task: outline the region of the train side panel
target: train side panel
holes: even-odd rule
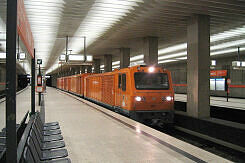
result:
[[[77,81],[77,85],[78,83],[77,88],[78,86],[77,90],[78,94],[81,94],[79,95],[84,96],[84,92],[86,91],[85,88],[86,88],[85,83],[85,78],[88,76],[92,75],[94,73],[86,73],[79,75],[79,77]]]
[[[68,91],[71,91],[71,77],[68,77],[68,84],[67,82],[68,86]]]
[[[70,90],[73,94],[74,93],[78,95],[82,95],[81,91],[81,87],[82,89],[84,87],[81,82],[82,75],[80,73],[79,75],[75,75],[70,77],[71,79],[71,83]]]
[[[64,77],[64,90],[68,91],[68,77]]]
[[[106,75],[102,77],[102,94],[103,94],[102,98],[102,102],[106,104],[108,104],[112,106],[116,105],[115,104],[115,95],[114,91],[115,89],[114,76],[116,75]]]
[[[115,96],[114,89],[115,91],[114,85],[115,87],[114,80],[114,75],[112,74],[108,75],[100,75],[90,76],[85,78],[85,87],[84,96],[87,98],[89,98],[102,103],[113,106],[115,105]]]
[[[61,89],[64,90],[64,78],[61,78]]]
[[[71,84],[70,91],[73,93],[78,93],[76,92],[77,90],[77,83],[76,85],[77,81],[76,83],[77,77],[78,76],[71,76]]]

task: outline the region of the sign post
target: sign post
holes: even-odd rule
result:
[[[10,0],[12,1],[7,1],[7,26],[6,47],[6,163],[10,163],[17,162],[17,143],[16,122],[16,39],[17,17],[17,0]]]
[[[41,99],[42,85],[42,77],[40,65],[42,64],[42,59],[37,59],[37,63],[39,66],[39,72],[37,76],[37,84],[36,91],[38,92],[39,96],[39,102],[38,103],[40,107],[41,103]]]
[[[35,48],[34,51],[34,58],[33,56],[32,61],[31,68],[32,66],[31,71],[31,107],[32,109],[31,114],[35,114],[35,64],[36,66],[35,61]]]
[[[231,79],[228,78],[226,82],[227,84],[226,83],[227,87],[227,103],[229,101],[228,97],[229,99],[229,86],[231,83]]]

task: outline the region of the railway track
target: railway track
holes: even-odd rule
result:
[[[243,163],[245,162],[245,154],[243,153],[232,149],[210,141],[205,139],[200,138],[196,136],[189,134],[186,133],[177,129],[177,127],[171,128],[173,129],[167,128],[161,128],[157,126],[148,126],[157,130],[174,137],[181,140],[198,147],[203,149],[209,152],[217,155],[232,161],[234,162]]]

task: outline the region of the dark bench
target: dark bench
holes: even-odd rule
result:
[[[28,125],[25,132],[27,132],[23,136],[23,142],[22,140],[20,145],[17,147],[21,149],[17,149],[24,152],[18,154],[18,159],[20,162],[27,163],[39,162],[52,163],[69,163],[71,162],[69,158],[65,158],[69,155],[66,149],[64,149],[65,145],[64,141],[62,141],[63,139],[58,122],[46,123],[41,122],[40,113],[36,113],[35,115],[31,117],[30,121],[31,121]]]
[[[64,149],[65,145],[61,132],[60,127],[58,122],[47,123],[43,123],[40,117],[40,113],[38,112],[34,115],[30,116],[29,122],[27,124],[25,123],[29,112],[27,112],[25,116],[20,125],[17,125],[17,141],[18,145],[17,152],[17,162],[26,163],[69,163],[71,162],[69,158],[65,158],[69,155],[66,149]],[[2,132],[0,132],[0,162],[5,162],[6,156],[5,142],[6,140],[6,129],[2,129]]]
[[[6,142],[6,128],[5,129],[4,127],[0,133],[0,162],[4,162],[6,154],[5,144]],[[21,122],[21,123],[16,125],[17,138],[17,142],[18,144],[24,131],[26,127],[26,121],[29,114],[29,111],[27,111],[24,117]]]

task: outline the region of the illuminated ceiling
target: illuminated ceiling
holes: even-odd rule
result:
[[[220,55],[237,51],[237,46],[241,47],[241,52],[245,47],[245,2],[238,0],[226,1],[228,0],[126,0],[34,0],[26,0],[24,1],[28,17],[34,37],[37,58],[43,59],[43,66],[50,72],[58,67],[58,59],[59,55],[65,52],[65,37],[69,36],[69,49],[74,54],[83,53],[84,47],[84,36],[86,36],[87,46],[87,53],[99,58],[104,54],[113,54],[113,67],[119,67],[119,48],[124,47],[131,48],[131,62],[140,63],[143,61],[142,48],[143,43],[142,38],[148,36],[155,36],[159,37],[159,63],[163,63],[186,59],[186,37],[187,21],[192,14],[203,14],[210,15],[211,19],[210,28],[211,26],[211,55]]]

